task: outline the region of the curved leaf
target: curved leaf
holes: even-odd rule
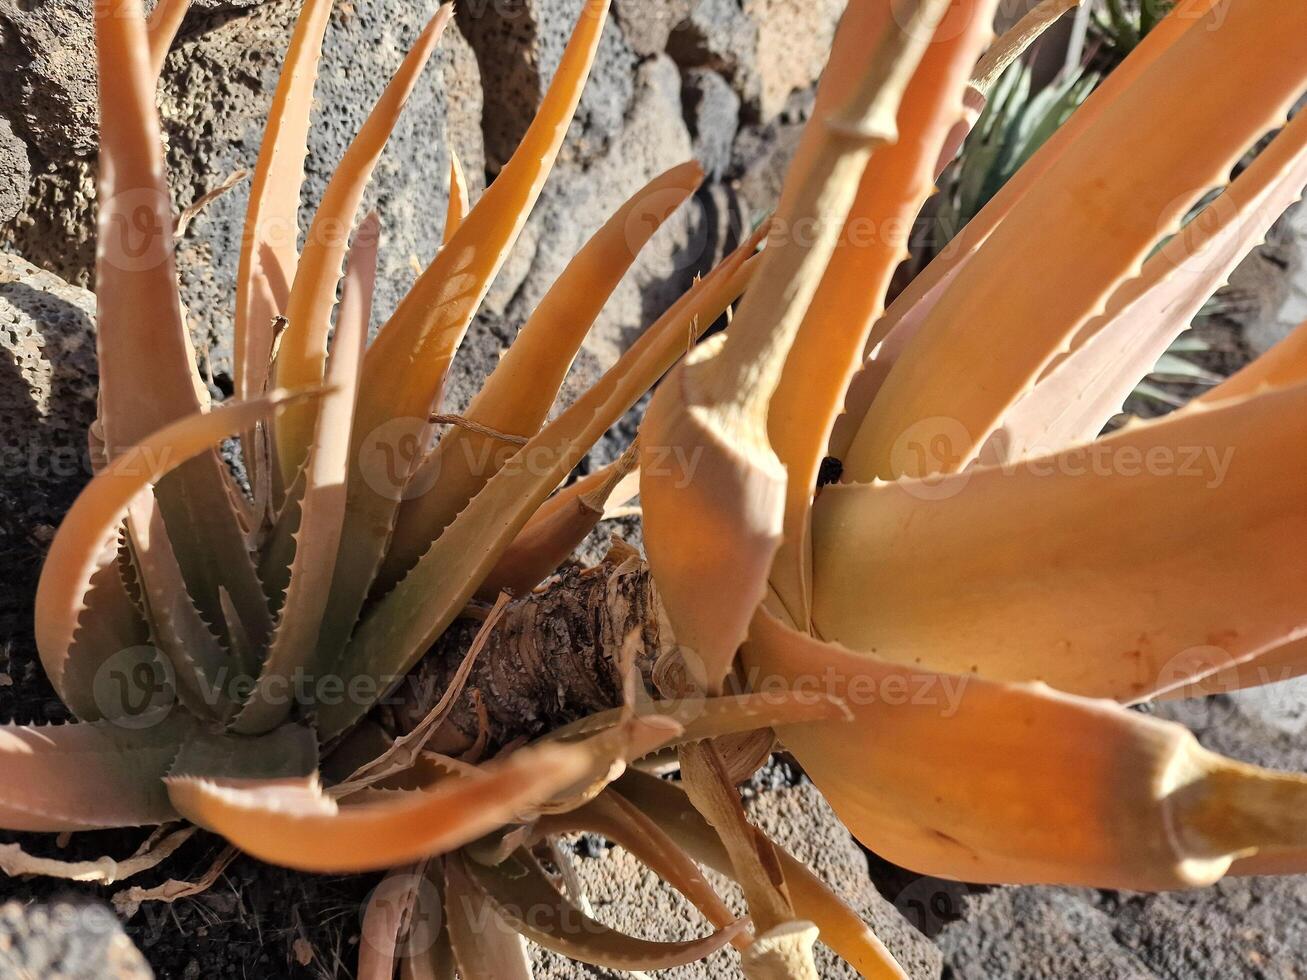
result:
[[[1285,5],[1275,0],[1255,0],[1223,9],[1220,29],[1188,30],[1117,99],[1110,104],[1028,190],[959,273],[893,367],[853,443],[846,466],[852,480],[953,472],[970,462],[1010,405],[1022,395],[1121,285],[1135,275],[1159,238],[1174,229],[1192,204],[1210,187],[1219,186],[1248,147],[1283,118],[1307,81],[1307,7]],[[1205,132],[1201,143],[1143,138],[1159,131]],[[1237,95],[1226,81],[1232,72],[1242,80]],[[928,457],[912,452],[915,443],[933,447]],[[1071,276],[1064,266],[1069,254],[1079,258]]]
[[[312,94],[333,0],[305,0],[298,16],[268,113],[268,120],[252,179],[238,269],[234,343],[235,394],[243,399],[261,394],[265,389],[273,345],[273,318],[284,312],[298,261],[298,215],[312,105]]]
[[[1107,310],[1084,327],[1071,350],[1002,416],[1001,423],[980,453],[985,463],[1050,453],[1094,438],[1117,412],[1133,387],[1146,375],[1243,258],[1265,235],[1277,218],[1298,200],[1307,181],[1307,118],[1298,115],[1231,185],[1145,263],[1140,276],[1121,287],[1108,303]]]
[[[979,467],[941,479],[828,487],[813,508],[817,562],[814,621],[820,635],[895,662],[922,664],[926,669],[1012,681],[1043,681],[1062,691],[1133,702],[1196,679],[1192,671],[1217,667],[1191,653],[1198,648],[1217,651],[1223,664],[1235,663],[1307,634],[1307,569],[1299,558],[1307,540],[1307,469],[1295,461],[1298,447],[1307,446],[1307,384],[1250,397],[1194,406],[1151,423],[1135,425],[1089,445],[1008,466]]]
[[[770,584],[795,622],[807,623],[810,615],[811,555],[808,514],[833,423],[843,406],[843,396],[860,361],[869,331],[883,310],[884,297],[894,270],[908,254],[908,234],[922,205],[934,191],[935,168],[949,133],[966,118],[963,97],[969,73],[990,35],[996,0],[954,0],[906,87],[897,114],[897,138],[875,149],[866,165],[842,228],[839,245],[833,252],[805,314],[768,409],[767,436],[787,472],[783,538],[772,567]],[[1053,0],[1065,5],[1076,0]]]
[[[72,831],[164,823],[177,817],[161,783],[184,740],[194,728],[193,720],[178,710],[152,727],[133,729],[108,722],[47,726],[0,725],[0,828],[24,831]]]
[[[75,640],[89,585],[101,566],[101,554],[117,540],[118,529],[135,495],[214,443],[265,417],[285,403],[318,394],[273,392],[270,396],[248,402],[227,404],[208,413],[196,414],[167,426],[116,457],[84,489],[66,515],[49,548],[36,593],[36,640],[44,668],[61,697],[65,697],[65,665]],[[86,694],[72,693],[69,701],[86,700]]]
[[[780,734],[852,832],[886,858],[918,872],[978,882],[1049,883],[1151,891],[1209,884],[1225,874],[1234,858],[1307,840],[1303,817],[1307,778],[1248,767],[1203,750],[1187,730],[1102,701],[1066,695],[1039,684],[997,683],[977,676],[942,675],[923,668],[896,664],[797,633],[761,611],[743,654],[745,661],[782,677],[797,678],[819,672],[870,693],[852,700],[853,725],[804,725],[783,729]]]
[[[518,752],[477,776],[445,780],[428,790],[395,791],[389,801],[340,806],[321,792],[316,775],[300,780],[252,780],[169,777],[168,794],[178,811],[194,822],[221,835],[242,850],[260,859],[298,870],[341,873],[385,869],[457,848],[508,822],[575,779],[590,766],[590,755],[582,749],[552,747]]]
[[[869,980],[906,980],[907,975],[859,915],[801,863],[773,841],[796,914],[819,925],[821,940]],[[694,859],[718,872],[729,876],[733,872],[730,858],[715,831],[690,803],[684,791],[675,783],[637,771],[628,771],[617,784],[617,790],[652,818]]]

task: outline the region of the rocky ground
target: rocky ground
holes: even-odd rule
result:
[[[624,199],[657,172],[694,155],[711,178],[685,215],[660,233],[617,295],[576,365],[571,391],[593,379],[644,324],[772,203],[841,4],[829,0],[613,0],[614,17],[555,174],[471,334],[454,376],[448,408],[457,411],[578,244]],[[95,81],[85,0],[0,2],[0,331],[0,697],[0,718],[36,722],[66,717],[37,666],[31,640],[31,598],[41,557],[62,511],[87,475],[83,433],[94,412],[93,247]],[[1042,888],[986,889],[913,876],[860,851],[798,771],[778,763],[757,776],[748,795],[749,812],[861,908],[915,978],[1299,977],[1307,909],[1305,879],[1233,881],[1197,894],[1146,896]],[[103,903],[116,889],[0,877],[0,951],[0,977],[332,977],[349,975],[356,956],[361,908],[375,878],[308,878],[236,859],[207,893],[169,905],[147,904],[123,926]],[[478,189],[496,173],[522,133],[553,70],[581,0],[468,0],[417,92],[373,180],[367,205],[379,209],[385,228],[377,320],[385,316],[438,245],[452,144]],[[164,75],[161,101],[178,210],[254,159],[272,85],[296,7],[290,0],[195,0]],[[435,5],[393,0],[339,2],[328,33],[308,168],[307,199],[313,201],[374,97]],[[246,190],[238,185],[194,221],[178,252],[188,317],[215,393],[229,393],[231,291]],[[1263,349],[1306,314],[1307,209],[1301,209],[1234,278],[1226,333],[1239,351]],[[1265,764],[1307,769],[1307,696],[1294,687],[1170,708],[1211,746]],[[684,937],[701,921],[622,852],[585,838],[577,843],[578,870],[597,916],[643,936]],[[42,853],[67,858],[130,854],[144,835],[105,833],[58,841],[0,836]],[[142,884],[202,875],[222,849],[214,839],[200,836]],[[606,975],[539,954],[539,977]],[[719,976],[730,971],[729,953],[671,977]],[[609,458],[629,433],[617,433],[596,450],[595,461]],[[849,976],[827,960],[825,976]]]

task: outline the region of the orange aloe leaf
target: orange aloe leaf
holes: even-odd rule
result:
[[[486,866],[457,854],[449,859],[450,864],[461,863],[461,872],[506,922],[537,944],[583,963],[630,971],[667,969],[704,959],[728,943],[748,925],[744,919],[701,939],[679,942],[655,942],[622,934],[589,917],[560,894],[528,852],[519,850],[511,860],[512,868]]]
[[[118,528],[136,495],[219,440],[232,435],[290,401],[318,394],[276,392],[264,398],[224,405],[208,413],[200,413],[172,423],[118,455],[88,484],[68,511],[53,540],[43,566],[35,600],[36,640],[44,668],[61,699],[66,695],[65,674],[69,652],[73,647],[89,584],[98,571],[104,550],[117,540]],[[80,699],[74,691],[67,699],[74,703]]]
[[[343,651],[341,663],[351,672],[375,679],[378,697],[399,681],[462,609],[530,517],[598,439],[676,362],[688,343],[692,343],[744,289],[753,273],[752,242],[746,242],[659,318],[594,385],[518,451],[514,464],[501,468],[401,582],[371,609]],[[325,733],[343,730],[370,708],[370,702],[324,706],[318,716]]]
[[[546,837],[585,832],[599,834],[627,850],[692,902],[715,928],[722,929],[731,925],[736,918],[691,859],[652,818],[611,788],[586,804],[569,812],[541,817],[534,825],[532,840],[541,840]],[[747,935],[736,939],[737,947],[744,948],[748,945]]]
[[[339,229],[352,225],[372,171],[419,77],[453,15],[453,4],[443,4],[422,31],[344,154],[325,191],[306,238],[285,309],[288,324],[279,345],[274,371],[279,386],[294,387],[321,382],[327,354],[327,339],[347,242]],[[304,459],[314,430],[314,412],[311,405],[290,409],[276,420],[274,441],[284,483],[291,483]]]
[[[908,255],[907,240],[915,216],[934,189],[935,170],[950,131],[964,122],[963,92],[973,65],[991,34],[995,0],[953,0],[906,89],[897,116],[896,141],[876,148],[867,164],[836,247],[799,328],[768,410],[768,439],[787,471],[783,539],[772,567],[770,583],[795,623],[806,624],[810,616],[811,560],[808,515],[834,418],[840,413],[850,379],[860,363],[868,332],[883,310],[885,292],[895,268]],[[1052,0],[1065,5],[1076,0]]]
[[[1185,653],[1196,648],[1220,649],[1228,663],[1243,660],[1307,633],[1307,570],[1299,557],[1307,537],[1307,515],[1301,505],[1307,486],[1307,469],[1288,447],[1307,445],[1307,385],[1300,384],[1251,397],[1200,404],[1056,455],[969,470],[946,477],[826,488],[813,509],[816,574],[814,621],[817,634],[893,661],[917,663],[932,670],[1010,681],[1043,681],[1062,691],[1133,702],[1194,679],[1187,673]]]
[[[607,502],[633,474],[638,458],[633,444],[617,461],[595,472],[602,477],[582,493],[560,492],[549,499],[522,528],[478,589],[478,598],[492,597],[502,591],[524,596],[559,568],[605,516]],[[630,487],[630,493],[636,493],[639,487]]]
[[[284,721],[293,706],[292,687],[295,672],[311,665],[330,592],[330,581],[344,518],[346,481],[351,428],[358,392],[359,372],[367,339],[375,278],[380,225],[376,213],[369,213],[358,229],[351,249],[326,378],[330,391],[322,400],[316,420],[315,434],[304,469],[304,484],[295,539],[296,546],[278,622],[256,684],[232,725],[236,731],[249,734],[267,731]]]
[[[783,366],[831,255],[872,149],[894,140],[900,98],[950,0],[923,0],[891,17],[888,5],[867,1],[851,4],[842,18],[818,99],[820,104],[805,132],[785,183],[760,273],[721,341],[697,348],[657,391],[643,421],[642,454],[674,446],[693,464],[678,468],[641,464],[641,490],[648,557],[679,642],[692,651],[693,681],[711,691],[722,683],[756,606],[766,595],[768,574],[781,539],[786,487],[785,469],[767,440],[768,405],[781,379]],[[705,601],[704,581],[733,581],[730,600]]]
[[[161,781],[195,723],[184,712],[176,711],[156,724],[137,729],[111,722],[42,726],[0,725],[0,826],[10,830],[41,831],[76,831],[103,828],[160,824],[176,818]]]
[[[1205,16],[1223,0],[1180,0],[1166,17],[1133,49],[1128,58],[1104,79],[1064,125],[1060,126],[933,261],[906,287],[874,327],[868,341],[868,352],[893,332],[906,315],[915,310],[918,317],[935,304],[946,287],[1034,183],[1077,141],[1115,100],[1132,91],[1139,78],[1187,32],[1213,29]]]
[[[803,864],[774,843],[796,914],[818,925],[821,940],[869,980],[907,980],[907,975],[859,915]],[[616,789],[650,817],[695,860],[719,873],[729,875],[733,872],[730,858],[715,831],[690,803],[683,789],[676,784],[639,771],[629,771],[618,781]]]
[[[347,520],[333,590],[334,625],[338,633],[351,630],[379,569],[410,477],[430,442],[429,416],[436,408],[449,365],[476,310],[525,223],[564,138],[595,55],[609,0],[587,0],[556,72],[537,113],[514,155],[399,305],[375,339],[365,359],[361,398],[353,444]]]
[[[1084,326],[1072,350],[1052,366],[1036,384],[1007,411],[979,457],[986,462],[1046,454],[1093,439],[1120,408],[1127,395],[1190,322],[1244,256],[1261,240],[1276,219],[1298,200],[1307,181],[1307,118],[1296,117],[1232,184],[1146,262],[1139,277],[1123,285],[1111,299],[1105,312]],[[1250,373],[1237,388],[1226,388],[1222,398],[1241,393],[1252,377]]]
[[[1307,7],[1285,5],[1274,0],[1256,0],[1223,10],[1220,30],[1188,30],[1141,74],[1131,89],[1109,104],[1029,188],[931,310],[885,381],[844,462],[852,480],[955,471],[970,461],[1012,403],[1023,395],[1122,283],[1134,276],[1159,238],[1172,230],[1203,191],[1224,182],[1233,164],[1258,137],[1281,121],[1307,81]],[[1200,145],[1148,138],[1163,130],[1208,133]],[[1232,72],[1242,80],[1237,94],[1226,82]],[[912,451],[915,444],[932,447],[928,458]]]
[[[162,71],[166,57],[190,5],[190,0],[159,0],[148,17],[146,22],[150,61],[153,75],[157,79]]]
[[[450,188],[442,237],[442,246],[448,244],[471,208],[468,183],[460,160],[452,144],[449,149],[451,159],[450,178]]]
[[[865,692],[852,700],[856,719],[851,725],[804,725],[784,729],[780,734],[853,834],[890,860],[915,871],[978,882],[1049,883],[1153,891],[1211,884],[1228,871],[1234,858],[1275,851],[1307,840],[1303,818],[1307,778],[1262,770],[1207,752],[1182,726],[1153,719],[1106,701],[1075,697],[1038,684],[1001,683],[890,662],[796,633],[761,610],[743,657],[763,671],[793,678],[818,672]]]
[[[555,746],[520,751],[474,776],[445,780],[426,790],[394,791],[386,801],[341,806],[321,791],[315,772],[300,779],[245,780],[235,777],[170,776],[167,782],[169,796],[180,813],[259,859],[304,871],[342,873],[384,869],[457,848],[503,825],[583,774],[591,763],[590,754],[581,748]]]
[[[451,859],[445,862],[445,905],[447,926],[454,959],[462,976],[494,978],[498,980],[533,980],[530,959],[522,936],[504,921],[469,877],[461,860]]]
[[[100,392],[100,426],[106,454],[111,459],[159,427],[206,408],[208,399],[195,368],[194,351],[183,319],[174,264],[171,203],[166,184],[148,41],[139,0],[95,8],[96,42],[99,71],[101,148],[97,224],[97,346]],[[255,632],[267,627],[262,597],[224,481],[231,478],[215,453],[206,453],[158,488],[159,503],[170,526],[187,528],[184,549],[178,541],[177,553],[191,591],[209,622],[220,622],[218,590],[225,583]]]
[[[523,437],[534,435],[546,417],[585,338],[612,293],[652,235],[698,186],[704,174],[696,162],[687,162],[662,173],[631,196],[580,249],[537,306],[463,414],[473,425]],[[456,426],[447,432],[413,477],[415,483],[432,489],[402,503],[378,584],[384,589],[403,575],[517,448],[469,426]]]

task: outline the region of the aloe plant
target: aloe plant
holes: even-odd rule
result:
[[[1258,2],[1229,6],[1182,1],[885,311],[879,303],[899,248],[769,248],[724,342],[661,386],[648,413],[665,438],[706,447],[700,471],[733,488],[737,505],[710,509],[666,481],[643,479],[649,557],[676,632],[694,638],[710,688],[732,675],[797,684],[834,676],[855,715],[854,723],[794,725],[778,731],[852,831],[879,854],[915,870],[973,881],[1062,883],[1136,889],[1195,887],[1229,874],[1302,871],[1307,777],[1258,769],[1202,749],[1185,729],[1126,709],[1144,700],[1278,679],[1302,671],[1303,567],[1292,544],[1303,536],[1302,467],[1286,461],[1299,437],[1306,329],[1181,412],[1095,440],[1103,424],[1244,254],[1307,184],[1307,117],[1283,121],[1307,80],[1298,43],[1307,11]],[[778,217],[836,228],[877,227],[920,206],[943,135],[959,116],[963,71],[975,55],[944,27],[902,93],[897,144],[877,148],[857,179],[794,168]],[[686,567],[706,539],[722,561],[711,571],[739,586],[707,608]],[[1186,211],[1268,130],[1284,125],[1269,147],[1175,236]],[[866,691],[962,688],[956,708],[865,695]],[[814,118],[843,120],[836,86],[839,39]],[[843,481],[814,493],[816,465],[828,454],[842,461]],[[810,130],[810,146],[838,144],[848,127]],[[987,22],[985,3],[944,5]],[[763,287],[790,290],[784,303]],[[1192,472],[1178,460],[1205,458]],[[930,85],[943,91],[924,109]]]
[[[972,880],[1169,888],[1305,867],[1307,778],[1257,769],[1201,749],[1185,729],[1127,710],[1143,700],[1251,684],[1304,671],[1303,468],[1291,459],[1307,418],[1307,328],[1181,412],[1096,440],[1102,426],[1248,248],[1307,183],[1307,115],[1297,117],[1177,235],[1183,215],[1288,108],[1307,82],[1307,8],[1274,0],[1244,0],[1212,31],[1215,0],[1182,0],[887,309],[883,299],[912,222],[978,111],[978,95],[1066,0],[1056,0],[990,47],[995,0],[852,0],[842,19],[815,106],[773,220],[674,303],[587,393],[546,421],[571,359],[636,250],[700,180],[694,164],[673,168],[631,199],[572,260],[463,415],[439,412],[444,373],[538,194],[577,103],[606,17],[606,0],[588,0],[535,120],[504,171],[471,206],[456,164],[442,248],[370,344],[367,336],[381,219],[356,213],[372,168],[451,11],[437,12],[338,165],[301,244],[294,239],[313,81],[330,2],[304,0],[255,170],[236,291],[237,398],[215,407],[203,399],[178,300],[153,85],[185,0],[165,0],[147,23],[136,0],[96,11],[102,106],[98,279],[101,405],[93,442],[101,467],[55,534],[37,592],[37,638],[44,666],[79,724],[0,727],[0,826],[43,832],[192,821],[255,857],[305,871],[391,871],[370,906],[359,976],[530,977],[522,936],[583,961],[634,971],[678,966],[732,944],[752,980],[816,977],[812,946],[820,939],[867,977],[905,975],[858,915],[746,819],[736,788],[783,741],[867,846],[913,869]],[[484,766],[436,752],[434,740],[510,600],[552,574],[638,465],[655,611],[676,642],[659,642],[651,690],[640,681],[641,629],[613,639],[622,703],[503,750]],[[588,830],[620,843],[693,902],[713,928],[700,939],[662,943],[616,933],[582,913],[555,841]],[[485,620],[448,686],[413,727],[387,734],[365,721],[467,608]],[[669,369],[623,459],[558,490],[591,445]],[[749,918],[737,918],[701,875],[706,864],[740,883]],[[629,765],[672,746],[680,752],[680,787]],[[246,495],[211,447],[238,436],[252,481]],[[418,943],[421,889],[442,895],[443,913]],[[694,347],[698,334],[740,298],[726,332]],[[844,481],[815,490],[826,457],[842,461]]]

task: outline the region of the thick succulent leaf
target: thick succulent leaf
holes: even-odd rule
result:
[[[868,1],[851,4],[842,18],[814,112],[789,171],[756,286],[747,293],[722,342],[697,349],[656,392],[643,422],[645,457],[660,447],[676,447],[693,467],[654,467],[650,458],[641,460],[641,490],[648,557],[679,643],[694,653],[687,661],[699,686],[715,691],[727,673],[756,606],[766,596],[768,575],[781,538],[787,474],[768,441],[768,407],[799,328],[832,254],[872,149],[893,141],[901,95],[949,4],[947,0],[922,0],[894,17],[886,5]],[[708,597],[701,586],[703,581],[732,581],[729,595]]]
[[[205,620],[188,593],[158,505],[147,493],[136,497],[129,506],[127,524],[131,553],[141,596],[140,600],[147,617],[151,639],[170,664],[177,695],[189,710],[201,717],[223,719],[234,706],[228,697],[228,685],[236,679],[239,664],[222,644],[211,624]]]
[[[986,463],[1045,454],[1094,439],[1140,379],[1145,376],[1244,256],[1261,240],[1277,218],[1298,199],[1307,183],[1307,118],[1300,113],[1231,185],[1146,262],[1140,276],[1121,287],[1108,303],[1107,310],[1084,327],[1073,348],[1007,411],[979,457]]]
[[[347,520],[333,586],[333,631],[345,638],[356,622],[388,546],[401,499],[411,492],[409,480],[431,441],[430,413],[436,409],[449,365],[476,310],[525,223],[561,145],[592,64],[607,13],[608,0],[587,0],[543,102],[515,153],[382,328],[365,359],[361,397],[353,443]]]
[[[316,393],[277,393],[249,402],[234,403],[172,423],[119,455],[92,480],[70,508],[52,542],[43,567],[36,596],[36,640],[44,668],[57,692],[70,703],[86,700],[86,691],[65,696],[65,665],[74,641],[89,585],[101,565],[101,556],[117,539],[118,529],[135,495],[216,442],[265,417],[284,403]]]
[[[177,710],[151,727],[135,729],[109,722],[45,726],[0,725],[0,826],[7,830],[34,831],[72,831],[163,823],[176,817],[161,781],[195,722]]]
[[[629,494],[638,493],[638,486],[627,479],[638,476],[634,471],[638,458],[634,445],[615,461],[592,474],[600,479],[580,481],[547,500],[517,534],[478,590],[478,598],[491,599],[502,591],[524,596],[556,571],[606,515],[609,500],[620,495],[624,486]],[[590,488],[581,492],[573,489],[584,484]]]
[[[442,236],[442,246],[448,244],[471,208],[468,183],[455,148],[451,145],[449,149],[451,159],[450,178],[450,187]]]
[[[582,748],[553,746],[516,752],[501,763],[486,767],[478,776],[445,780],[428,789],[393,792],[387,800],[340,806],[321,791],[315,774],[301,779],[243,780],[236,778],[169,777],[168,794],[179,812],[194,822],[221,835],[242,850],[265,861],[305,871],[344,873],[389,868],[459,847],[495,829],[578,778],[590,765],[590,754]]]
[[[866,166],[835,249],[800,326],[768,411],[768,438],[787,472],[783,537],[769,580],[793,620],[806,625],[810,615],[811,561],[808,513],[833,422],[843,407],[843,396],[860,362],[868,333],[883,310],[884,296],[894,270],[908,254],[908,234],[923,203],[933,193],[936,166],[951,130],[965,123],[964,90],[973,65],[989,38],[996,0],[953,0],[905,91],[897,115],[897,139],[875,150]],[[1075,0],[1052,0],[1065,5]]]
[[[813,509],[816,573],[814,622],[819,635],[898,663],[1010,681],[1043,681],[1062,691],[1134,702],[1191,680],[1188,652],[1200,648],[1221,650],[1225,663],[1243,660],[1307,633],[1307,570],[1300,558],[1307,535],[1307,472],[1296,451],[1307,444],[1307,384],[1191,408],[1061,453],[1004,466],[977,467],[949,477],[826,488]]]
[[[272,610],[279,613],[289,584],[291,567],[296,551],[296,537],[302,517],[302,502],[307,481],[307,466],[304,466],[286,491],[281,506],[267,528],[259,552],[258,571]]]
[[[461,862],[461,870],[501,917],[528,938],[545,948],[582,962],[628,971],[667,969],[704,959],[731,941],[748,924],[743,920],[701,939],[679,942],[654,942],[619,933],[588,916],[560,894],[533,858],[526,851],[518,851],[509,863],[492,868],[456,855],[449,862]]]
[[[150,634],[138,603],[138,592],[124,546],[115,537],[97,559],[98,566],[88,579],[88,586],[82,601],[83,608],[75,627],[71,646],[64,660],[64,672],[58,689],[64,702],[78,718],[84,721],[98,721],[105,717],[104,707],[96,700],[96,678],[121,651],[141,647],[149,642]],[[123,574],[132,575],[134,584],[129,588]]]
[[[465,605],[529,518],[592,446],[678,358],[744,289],[753,273],[748,242],[690,290],[626,351],[595,385],[547,425],[519,451],[517,464],[503,467],[432,546],[405,579],[372,609],[346,647],[341,663],[348,672],[374,678],[378,697],[398,683]],[[322,707],[318,720],[327,734],[337,733],[367,712],[370,702]],[[349,553],[342,543],[342,561]]]
[[[1173,230],[1192,204],[1209,188],[1223,183],[1234,163],[1258,137],[1280,122],[1307,82],[1307,7],[1287,6],[1275,0],[1253,0],[1235,7],[1222,7],[1219,29],[1188,30],[1141,74],[1131,89],[1110,103],[1026,192],[931,310],[884,383],[851,448],[845,467],[854,480],[955,471],[970,462],[1010,405],[1030,388],[1045,368],[1103,308],[1115,289],[1135,275],[1160,236]],[[1150,138],[1162,131],[1205,132],[1200,143]],[[1227,82],[1232,73],[1242,80],[1237,92]]]
[[[1223,876],[1234,858],[1307,841],[1302,815],[1307,779],[1239,764],[1202,749],[1187,730],[1102,701],[1066,695],[1039,684],[1013,684],[895,664],[799,634],[762,611],[742,656],[766,672],[794,678],[820,673],[868,693],[853,700],[854,724],[794,726],[780,733],[851,831],[885,858],[918,872],[976,882],[1047,883],[1159,891],[1208,884]]]
[[[298,17],[268,114],[268,121],[252,180],[238,270],[234,346],[236,396],[246,398],[262,393],[266,384],[273,345],[273,318],[285,311],[298,260],[298,215],[312,105],[312,93],[333,0],[305,0]]]
[[[776,851],[796,914],[819,925],[821,940],[869,980],[906,980],[907,975],[858,914],[833,892],[803,864],[777,845]],[[733,872],[730,858],[715,831],[690,803],[683,789],[676,784],[638,771],[628,771],[618,783],[616,789],[651,818],[694,859],[719,873],[729,875]]]
[[[344,515],[351,427],[358,394],[358,381],[370,320],[380,226],[374,212],[363,221],[352,245],[326,379],[329,388],[317,414],[315,434],[304,469],[304,491],[299,505],[300,517],[295,537],[296,546],[279,621],[255,687],[233,723],[234,730],[250,734],[267,731],[284,721],[293,706],[293,682],[296,673],[312,666],[328,598]]]
[[[96,9],[95,20],[100,89],[100,166],[97,225],[97,306],[101,420],[107,452],[111,458],[158,426],[201,409],[199,381],[192,372],[193,353],[183,320],[172,251],[172,211],[165,177],[146,30],[139,0]],[[149,376],[151,383],[143,386],[139,379]]]
[[[482,892],[469,878],[460,859],[445,861],[445,909],[451,947],[461,976],[494,978],[498,980],[529,980],[533,977],[529,956],[523,937],[503,920]]]
[[[1203,16],[1220,4],[1222,0],[1180,0],[1172,11],[1093,92],[1064,125],[1058,128],[933,261],[905,288],[874,327],[868,341],[868,351],[895,331],[900,321],[912,311],[921,316],[937,302],[945,286],[970,259],[1012,209],[1073,143],[1079,140],[1110,104],[1131,91],[1140,77],[1188,31],[1211,29]]]
[[[156,80],[161,73],[165,59],[190,5],[190,0],[159,0],[147,19],[147,35],[151,69]]]
[[[347,149],[328,184],[307,235],[286,306],[287,326],[279,344],[273,372],[279,385],[287,388],[319,383],[323,378],[331,319],[347,243],[340,229],[352,226],[371,174],[399,117],[422,72],[453,15],[453,4],[443,4],[422,31]],[[315,428],[315,407],[304,405],[289,410],[276,420],[274,442],[283,480],[289,484],[305,459]]]
[[[100,426],[108,458],[113,458],[157,428],[207,407],[207,395],[195,369],[194,352],[182,315],[173,256],[173,216],[165,179],[158,119],[154,108],[155,82],[142,12],[138,0],[130,0],[95,10],[99,78],[101,148],[98,193],[96,274]],[[159,501],[170,527],[186,529],[185,548],[179,540],[176,550],[191,591],[210,622],[219,619],[218,587],[225,583],[254,628],[266,627],[266,609],[260,621],[261,592],[223,481],[229,478],[216,453],[206,453],[158,488]]]
[[[540,302],[463,414],[475,426],[525,438],[535,434],[545,419],[586,336],[611,295],[649,239],[701,182],[703,174],[697,162],[681,164],[654,178],[625,202],[578,252]],[[380,588],[388,588],[406,572],[518,447],[470,426],[456,426],[448,430],[413,478],[417,485],[431,489],[402,503],[380,578]]]

